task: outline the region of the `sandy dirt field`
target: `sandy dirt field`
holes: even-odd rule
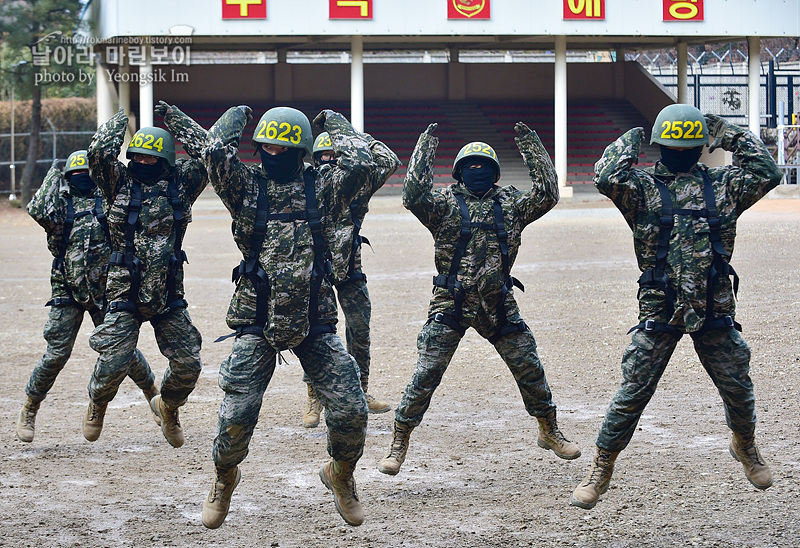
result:
[[[75,547],[459,547],[565,546],[615,548],[648,546],[785,547],[800,546],[800,422],[797,411],[800,386],[799,304],[800,199],[764,200],[741,218],[733,264],[742,279],[737,317],[753,352],[751,372],[756,387],[759,445],[774,474],[774,486],[763,493],[752,487],[728,452],[729,435],[720,399],[696,357],[688,337],[681,342],[629,448],[618,459],[612,486],[593,511],[569,507],[569,495],[588,470],[603,413],[620,380],[620,359],[636,317],[636,269],[630,232],[616,208],[586,188],[527,229],[514,271],[528,291],[517,294],[521,309],[537,340],[564,432],[583,447],[583,457],[565,462],[536,446],[537,421],[526,414],[512,377],[490,344],[471,331],[466,335],[421,426],[413,433],[407,461],[395,478],[378,473],[377,464],[390,444],[393,413],[371,415],[365,451],[355,475],[367,517],[362,527],[348,527],[335,511],[332,496],[318,479],[317,470],[327,460],[325,428],[305,429],[300,424],[305,392],[297,359],[287,351],[266,394],[260,419],[226,523],[216,531],[204,529],[199,515],[214,472],[210,454],[222,392],[217,385],[218,366],[230,350],[230,341],[212,342],[228,332],[223,319],[232,288],[229,271],[240,260],[230,236],[230,219],[214,195],[206,192],[196,205],[186,239],[186,288],[192,317],[204,336],[202,377],[181,414],[187,442],[181,449],[171,448],[152,419],[141,392],[127,379],[110,405],[101,439],[89,444],[80,433],[87,398],[86,386],[96,355],[86,344],[92,327],[87,315],[72,358],[39,411],[35,441],[27,445],[16,440],[14,425],[29,374],[46,346],[41,334],[47,314],[50,260],[43,231],[20,209],[0,208],[0,342],[3,354],[0,387],[0,546]],[[366,248],[364,262],[373,301],[372,393],[396,405],[415,365],[415,338],[425,319],[433,272],[432,238],[392,194],[375,197],[363,231],[374,244],[374,254]],[[143,327],[140,345],[159,378],[165,366],[149,326]]]

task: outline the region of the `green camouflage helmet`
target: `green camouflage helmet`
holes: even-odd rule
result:
[[[66,178],[69,179],[71,173],[78,171],[88,171],[89,168],[87,158],[87,150],[79,150],[74,152],[67,158],[65,168],[63,173]]]
[[[313,153],[328,151],[333,151],[332,141],[328,132],[321,132],[317,137],[313,145]]]
[[[488,158],[494,166],[496,171],[495,183],[500,179],[500,166],[495,152],[493,148],[487,144],[482,142],[472,142],[463,146],[458,153],[453,164],[452,175],[454,179],[461,180],[461,165],[462,161],[468,158]]]
[[[699,110],[693,106],[684,104],[672,104],[661,110],[656,119],[651,134],[650,144],[656,143],[661,145],[684,148],[691,148],[706,145],[709,141],[705,118]]]
[[[169,165],[174,167],[176,159],[175,150],[175,142],[173,136],[165,129],[154,127],[145,127],[138,130],[131,140],[126,152],[126,157],[132,160],[135,153],[153,156],[165,159]]]
[[[313,154],[313,135],[310,123],[306,115],[296,109],[289,107],[274,107],[266,112],[259,121],[254,132],[253,143],[268,144],[303,149],[309,154]]]

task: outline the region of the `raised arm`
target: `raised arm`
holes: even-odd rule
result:
[[[447,207],[445,198],[433,192],[433,173],[435,157],[439,142],[439,138],[433,135],[439,124],[433,122],[420,136],[410,158],[404,183],[402,198],[404,207],[410,211],[429,229],[439,224],[442,216],[446,213]]]
[[[355,197],[361,192],[367,189],[370,175],[375,167],[370,150],[368,141],[365,135],[356,131],[344,116],[331,110],[324,110],[314,118],[314,124],[328,132],[331,138],[331,142],[338,161],[331,169],[324,171],[325,182],[324,187],[330,189],[333,195],[329,204],[330,210],[329,215],[333,218],[339,218],[347,209]]]
[[[27,212],[36,222],[42,226],[49,235],[53,235],[62,229],[66,214],[64,203],[60,196],[60,188],[62,181],[62,172],[58,166],[58,160],[56,159],[46,175],[41,185],[27,206]]]
[[[594,184],[600,193],[610,198],[631,225],[636,213],[641,206],[642,198],[638,183],[638,178],[632,166],[638,162],[640,146],[645,134],[643,128],[639,127],[629,130],[606,148],[602,156],[595,166]]]
[[[91,177],[100,189],[109,204],[113,203],[122,183],[122,175],[126,168],[117,158],[119,156],[128,122],[128,117],[124,114],[124,110],[120,109],[112,118],[99,127],[93,137],[87,152],[87,158]]]
[[[213,187],[231,214],[235,215],[240,210],[243,196],[243,189],[249,178],[248,169],[240,160],[238,154],[238,145],[245,127],[252,116],[252,112],[249,106],[237,106],[229,109],[219,118],[208,132],[208,146],[204,148],[201,155]]]
[[[170,132],[183,146],[188,155],[193,158],[199,158],[203,150],[208,144],[208,133],[204,128],[174,105],[170,105],[161,100],[155,108],[155,112],[164,118],[164,122]]]
[[[370,150],[375,166],[371,174],[370,187],[368,191],[370,196],[383,186],[390,176],[397,170],[401,163],[397,155],[387,146],[383,142],[372,139],[370,143]]]
[[[737,216],[750,207],[781,182],[783,175],[767,148],[753,133],[712,114],[706,114],[706,120],[711,141],[710,151],[720,148],[733,153],[736,166],[724,166],[725,174],[729,195],[735,200]]]
[[[559,192],[557,176],[550,157],[536,132],[532,130],[522,122],[518,122],[514,128],[516,133],[515,142],[529,171],[529,175],[532,183],[531,191],[523,195],[523,199],[518,205],[522,222],[526,225],[539,218],[556,205],[559,199]]]
[[[170,132],[177,141],[181,142],[184,148],[192,160],[180,160],[176,165],[177,175],[183,182],[187,200],[193,204],[207,185],[209,180],[206,168],[201,156],[203,149],[208,146],[208,132],[200,125],[174,105],[170,105],[161,100],[155,109],[156,114],[163,116],[165,124]]]

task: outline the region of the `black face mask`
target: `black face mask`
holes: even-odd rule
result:
[[[77,194],[84,196],[89,196],[96,187],[95,183],[92,180],[88,172],[84,173],[72,174],[69,178],[69,184],[71,189],[77,191]]]
[[[703,147],[701,146],[683,150],[678,150],[672,149],[660,144],[661,152],[661,162],[671,173],[688,173],[697,162],[702,154]]]
[[[496,176],[494,167],[490,165],[482,165],[478,168],[472,168],[465,164],[461,169],[461,173],[462,179],[465,185],[470,192],[477,196],[482,197],[494,184]]]
[[[263,148],[259,148],[263,168],[268,177],[279,182],[286,182],[294,175],[299,172],[302,166],[301,159],[302,150],[296,149],[290,149],[282,153],[276,155],[272,155],[263,150]]]
[[[155,164],[145,164],[133,161],[129,162],[129,168],[136,179],[142,182],[154,182],[163,172],[162,160],[159,158]]]

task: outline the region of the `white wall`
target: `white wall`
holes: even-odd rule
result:
[[[712,36],[800,36],[800,2],[796,0],[704,0],[705,19],[701,22],[663,22],[660,0],[605,0],[606,16],[604,21],[563,20],[563,3],[559,0],[492,0],[490,20],[447,20],[447,0],[373,0],[374,19],[369,21],[328,20],[328,0],[267,0],[267,20],[221,20],[222,0],[95,0],[91,3],[98,17],[97,35],[104,39],[116,36],[149,36],[168,35],[171,26],[188,25],[195,29],[194,36],[294,36],[298,35],[443,36],[488,35],[645,36],[683,37]]]

